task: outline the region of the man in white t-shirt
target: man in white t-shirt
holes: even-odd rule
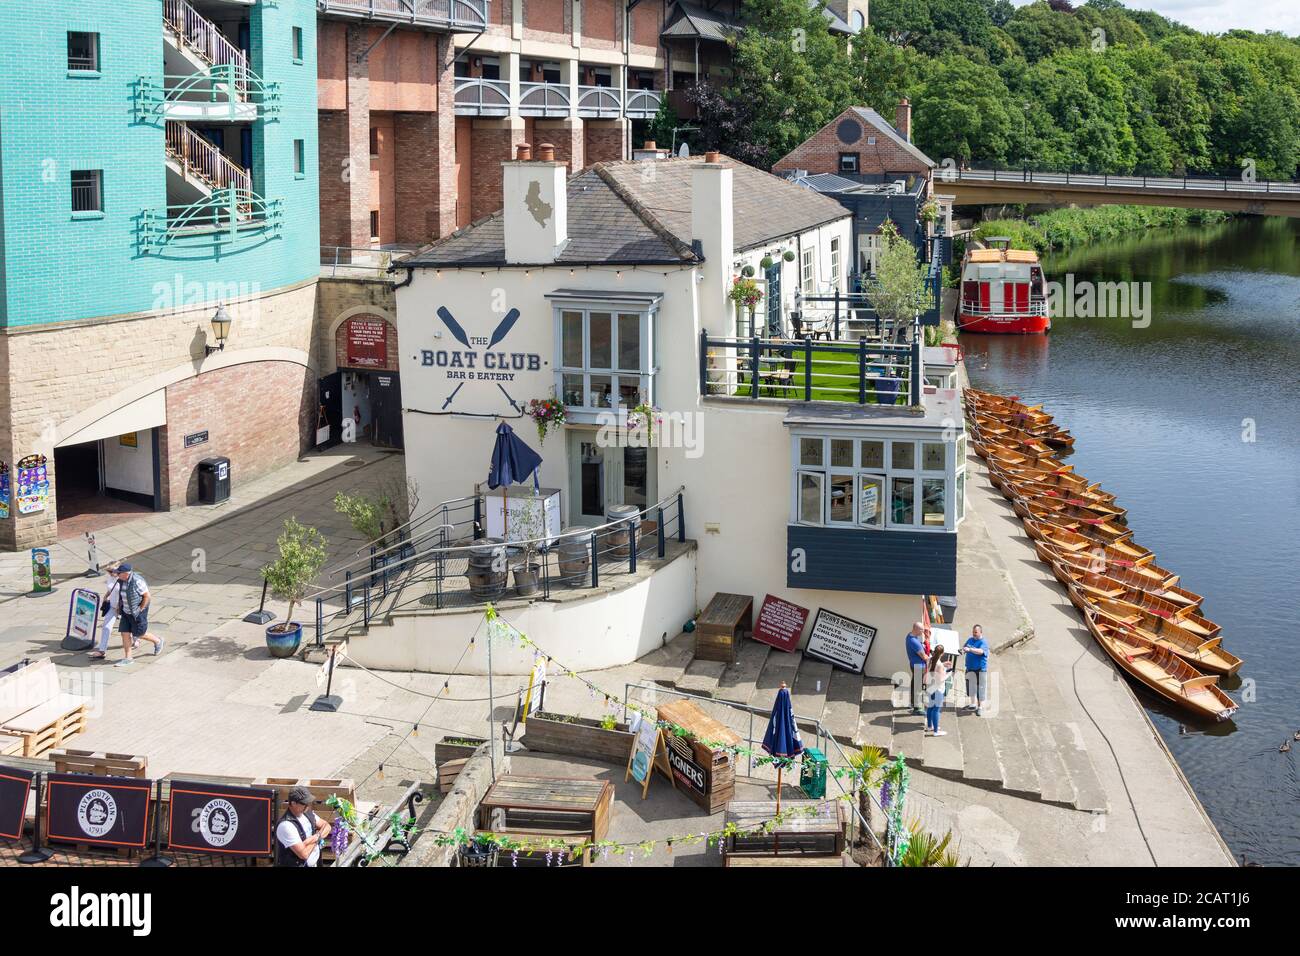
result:
[[[304,787],[293,787],[288,794],[286,811],[279,820],[276,829],[277,846],[276,865],[286,867],[317,867],[320,855],[320,847],[329,835],[331,828],[329,823],[318,818],[311,809],[315,797]]]

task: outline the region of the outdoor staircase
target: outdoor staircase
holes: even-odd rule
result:
[[[1076,724],[1060,718],[1069,713],[1055,680],[1031,646],[1005,651],[995,656],[990,686],[999,706],[984,717],[955,713],[956,696],[964,692],[957,680],[942,717],[943,737],[924,737],[924,716],[909,713],[907,687],[893,688],[890,681],[849,673],[798,653],[783,653],[751,640],[742,642],[736,665],[694,660],[694,634],[682,634],[635,664],[648,680],[669,689],[731,703],[767,708],[782,682],[790,686],[794,713],[809,731],[819,720],[825,732],[848,749],[872,744],[924,771],[982,788],[1086,811],[1106,811],[1109,803]]]
[[[191,129],[187,124],[169,120],[166,124],[166,153],[169,169],[188,182],[204,195],[209,195],[214,191],[233,188],[242,194],[251,191],[251,177],[248,171],[232,161],[216,147]]]
[[[207,72],[212,66],[232,67],[239,78],[247,75],[247,58],[242,50],[233,44],[212,21],[208,20],[185,0],[164,0],[163,7],[164,38],[168,46],[189,63],[195,72]]]

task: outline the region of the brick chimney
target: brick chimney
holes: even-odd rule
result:
[[[912,108],[909,99],[904,97],[899,102],[896,108],[895,128],[909,143],[912,139]]]
[[[517,159],[502,163],[504,233],[506,262],[513,264],[551,264],[567,241],[567,218],[566,163],[554,161],[554,146],[543,143],[538,148],[538,160],[530,160],[531,150],[524,144],[520,144]]]
[[[734,254],[733,171],[730,164],[722,160],[717,151],[709,151],[704,162],[696,164],[691,172],[691,234],[697,249],[704,257],[703,280],[700,286],[700,320],[703,328],[721,331],[730,327],[727,293],[731,278]]]

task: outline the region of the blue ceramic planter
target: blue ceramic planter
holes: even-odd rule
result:
[[[300,624],[292,621],[292,628],[287,631],[276,631],[272,626],[266,629],[265,638],[268,651],[271,657],[283,659],[292,657],[299,648],[302,636],[302,628]]]

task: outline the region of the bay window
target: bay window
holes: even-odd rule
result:
[[[798,524],[875,529],[953,531],[964,517],[965,460],[964,435],[945,441],[936,433],[931,436],[864,438],[801,434],[794,436],[793,464],[795,496],[791,519]]]
[[[570,409],[596,412],[621,406],[629,409],[643,403],[653,404],[653,314],[659,297],[634,299],[612,296],[613,301],[600,301],[600,294],[594,294],[591,302],[572,300],[555,303],[556,353],[556,393]]]

